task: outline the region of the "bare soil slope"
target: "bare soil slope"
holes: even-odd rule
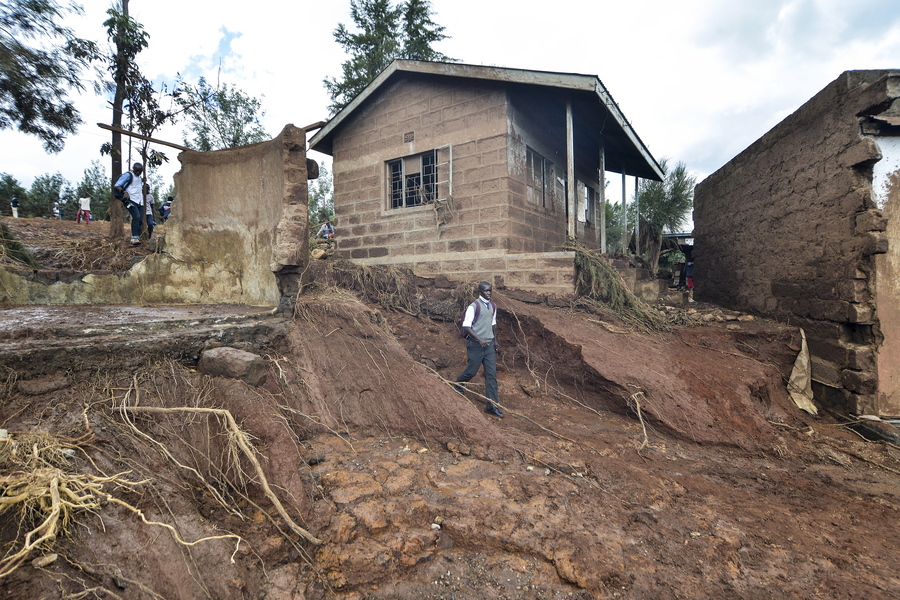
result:
[[[445,384],[463,368],[464,352],[451,323],[380,309],[333,289],[302,297],[294,318],[215,333],[215,326],[152,327],[135,344],[119,329],[90,333],[76,318],[48,321],[49,333],[31,320],[17,341],[15,362],[0,350],[0,424],[13,442],[0,442],[0,476],[6,489],[23,474],[52,473],[71,491],[90,476],[112,478],[74,496],[95,502],[87,509],[62,492],[72,506],[55,542],[35,549],[0,584],[10,598],[398,598],[463,599],[504,598],[894,598],[900,596],[897,538],[900,449],[863,441],[826,417],[811,418],[791,406],[783,386],[798,346],[797,331],[764,321],[715,323],[658,334],[637,333],[606,315],[515,302],[497,292],[501,305],[500,391],[506,419],[485,416],[478,395],[460,396]],[[268,378],[261,388],[196,372],[194,363],[201,348],[224,343],[255,352],[266,359]],[[9,557],[19,549],[26,531],[39,528],[52,496],[28,512],[0,511],[0,538]],[[15,307],[0,311],[3,332],[15,332]],[[28,362],[43,335],[57,347]],[[34,498],[53,485],[33,479]],[[245,453],[238,441],[251,443],[256,452]],[[77,362],[65,348],[77,347]]]

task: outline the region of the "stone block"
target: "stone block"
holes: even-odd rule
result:
[[[467,252],[475,250],[475,245],[472,241],[468,240],[457,240],[453,241],[448,241],[448,247],[449,251],[454,252]]]
[[[852,392],[860,394],[874,394],[877,390],[877,376],[874,372],[868,371],[859,371],[846,369],[841,372],[841,380],[843,387]]]
[[[252,386],[262,385],[266,380],[266,374],[265,363],[261,357],[252,353],[229,347],[220,347],[207,350],[202,353],[198,366],[199,371],[208,375],[226,377],[240,380]]]
[[[870,232],[861,237],[860,249],[864,256],[869,256],[875,254],[886,254],[889,250],[889,239],[886,234],[878,232]]]
[[[842,387],[842,375],[838,365],[817,359],[814,355],[811,358],[811,375],[812,379],[820,383],[833,387]]]
[[[867,414],[877,414],[878,408],[877,395],[871,394],[864,394],[848,393],[846,396],[847,409],[850,413],[858,415]]]
[[[847,314],[847,319],[850,323],[861,324],[869,324],[874,323],[874,311],[871,305],[865,304],[857,304],[853,303],[848,305]]]
[[[880,210],[869,210],[856,214],[856,232],[861,234],[874,231],[881,232],[886,231],[887,227],[887,219]]]
[[[874,371],[876,368],[876,353],[874,347],[863,345],[847,344],[847,365],[849,368],[861,371]]]

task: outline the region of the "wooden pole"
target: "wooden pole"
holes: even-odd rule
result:
[[[622,249],[623,255],[627,255],[628,244],[627,237],[628,232],[627,219],[626,190],[626,175],[623,169],[622,178],[622,204],[621,202],[622,210]]]
[[[189,151],[191,149],[181,145],[157,139],[151,137],[136,133],[114,126],[106,125],[102,123],[97,123],[98,127],[131,137],[170,147],[185,151]]]
[[[606,253],[606,181],[605,158],[605,145],[601,139],[599,151],[599,208],[600,216],[599,220],[600,236],[600,243],[601,253]]]
[[[571,100],[568,100],[566,107],[566,132],[567,154],[567,221],[568,229],[567,234],[573,241],[576,237],[576,226],[577,220],[575,212],[577,204],[574,159],[574,134],[573,117]]]
[[[636,209],[635,234],[636,244],[636,250],[635,252],[636,256],[640,256],[641,247],[640,238],[640,208],[638,199],[639,179],[636,175],[635,178],[635,189],[634,194]]]

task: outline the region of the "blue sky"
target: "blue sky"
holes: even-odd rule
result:
[[[679,2],[651,0],[558,0],[541,7],[508,0],[433,0],[434,18],[451,37],[437,46],[447,55],[467,63],[598,75],[655,157],[684,162],[700,179],[713,172],[847,69],[900,68],[900,2],[884,0],[683,0]],[[211,83],[219,79],[263,99],[265,129],[275,136],[287,122],[302,126],[327,118],[328,98],[321,81],[339,74],[344,55],[331,34],[340,21],[350,25],[349,0],[313,0],[201,3],[182,0],[130,0],[131,13],[150,34],[150,45],[137,59],[145,74],[155,80],[172,80],[179,72],[190,82],[203,74]],[[58,156],[45,154],[38,139],[10,131],[0,132],[0,172],[10,173],[27,187],[36,175],[59,172],[75,184],[94,158],[109,166],[97,149],[109,138],[95,123],[111,121],[107,101],[88,91],[77,99],[85,123]],[[85,0],[85,15],[67,19],[81,36],[104,41],[103,25],[107,0]],[[181,125],[161,130],[159,138],[183,143]],[[169,164],[160,172],[168,179],[179,167],[172,150]]]

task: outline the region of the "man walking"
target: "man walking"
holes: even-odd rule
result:
[[[496,376],[496,352],[497,348],[496,333],[496,305],[491,301],[492,287],[490,283],[482,280],[477,287],[478,297],[467,308],[463,318],[462,327],[466,334],[467,366],[455,381],[456,391],[463,392],[462,383],[468,382],[475,376],[482,365],[485,382],[485,395],[488,399],[485,412],[500,418],[504,417],[498,406],[498,386]]]
[[[140,238],[143,218],[142,213],[144,209],[142,192],[143,184],[141,177],[144,166],[140,163],[134,163],[132,170],[121,175],[114,185],[114,190],[116,197],[122,200],[131,217],[131,243],[135,245],[140,243]]]

